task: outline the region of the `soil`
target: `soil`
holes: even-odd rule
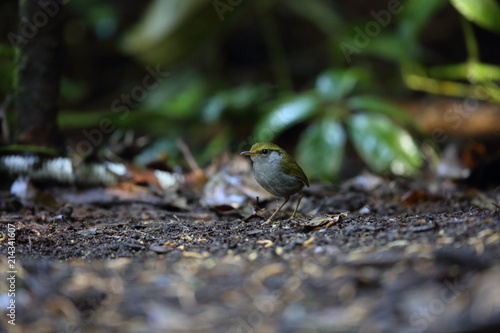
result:
[[[70,211],[22,205],[4,193],[2,199],[0,271],[10,277],[9,271],[15,271],[15,297],[9,295],[9,283],[0,284],[1,302],[4,309],[15,299],[15,326],[5,312],[0,318],[0,331],[23,332],[418,332],[497,332],[500,327],[500,225],[499,194],[495,189],[480,191],[440,183],[439,190],[430,191],[426,185],[411,180],[384,180],[373,188],[352,181],[339,186],[316,185],[306,191],[298,218],[287,222],[293,203],[277,218],[280,223],[262,224],[276,206],[276,201],[270,200],[260,203],[268,209],[258,211],[262,216],[245,214],[243,209],[226,211],[202,207],[195,199],[188,210],[139,200],[120,200],[97,203],[74,203]],[[15,227],[15,263],[9,260],[9,228]],[[247,210],[253,203],[244,204]]]

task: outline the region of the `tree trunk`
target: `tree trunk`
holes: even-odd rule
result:
[[[57,1],[43,0],[21,0],[19,6],[20,17],[19,32],[17,44],[20,48],[18,95],[17,136],[19,143],[37,145],[62,150],[63,144],[57,123],[59,89],[62,70],[62,27],[61,18],[62,6]]]

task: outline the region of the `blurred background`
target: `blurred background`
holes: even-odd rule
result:
[[[500,307],[500,106],[500,0],[0,0],[0,253],[0,270],[16,275],[15,292],[0,283],[0,303],[12,313],[15,297],[19,332],[170,332],[174,331],[317,332],[468,332],[498,332]],[[294,155],[312,183],[300,204],[300,217],[274,226],[260,224],[280,204],[255,182],[248,157],[238,155],[258,141],[273,141]],[[463,182],[490,190],[473,191]],[[0,333],[8,323],[0,318]]]
[[[494,0],[388,0],[333,1],[329,0],[197,0],[105,1],[68,1],[62,6],[62,34],[64,42],[60,64],[62,71],[57,121],[64,138],[63,154],[77,155],[82,159],[132,160],[140,166],[159,161],[169,167],[187,167],[177,141],[181,138],[189,148],[198,164],[204,167],[223,152],[239,153],[258,141],[274,141],[293,153],[313,180],[333,181],[356,174],[365,167],[376,172],[407,176],[419,175],[424,166],[435,171],[443,150],[452,143],[462,147],[459,152],[472,145],[475,154],[483,154],[490,160],[498,157],[499,112],[500,92],[497,84],[500,79],[500,4]],[[20,51],[11,35],[18,32],[19,4],[17,0],[3,0],[0,7],[0,92],[3,150],[16,151],[16,99]],[[36,139],[25,143],[36,145]],[[38,10],[50,15],[43,7]]]

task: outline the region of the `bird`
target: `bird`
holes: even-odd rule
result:
[[[304,186],[309,186],[309,181],[303,170],[293,158],[284,149],[273,143],[265,142],[260,142],[254,144],[249,151],[242,151],[241,155],[250,156],[253,163],[253,171],[256,181],[266,190],[275,196],[284,198],[284,202],[280,206],[264,224],[270,224],[275,216],[289,200],[292,195],[299,193],[299,198],[294,211],[289,220],[293,219],[296,213],[303,196],[302,190]]]

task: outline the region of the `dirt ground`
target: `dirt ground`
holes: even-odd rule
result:
[[[375,186],[364,186],[353,180],[336,187],[316,185],[306,191],[299,218],[285,222],[294,206],[289,206],[279,218],[280,224],[263,225],[263,217],[243,213],[243,209],[227,211],[208,209],[193,201],[189,210],[138,200],[119,200],[103,203],[72,204],[73,212],[21,205],[4,192],[2,199],[0,271],[9,278],[15,270],[15,325],[9,324],[6,308],[10,303],[9,288],[11,280],[0,284],[0,300],[4,311],[0,320],[0,331],[19,332],[425,332],[497,332],[500,327],[500,225],[499,192],[494,189],[481,191],[441,184],[436,191],[429,191],[427,185],[407,180],[385,180]],[[9,260],[9,235],[15,226],[15,263]],[[268,208],[260,214],[270,214],[277,204],[269,199],[260,204]]]

